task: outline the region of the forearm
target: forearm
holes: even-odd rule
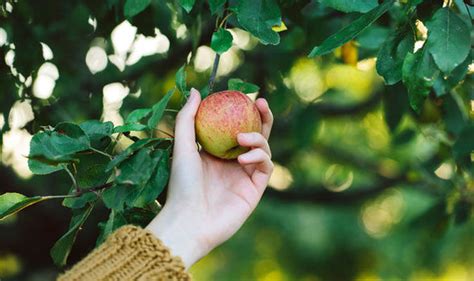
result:
[[[191,266],[210,251],[207,241],[199,241],[199,234],[200,230],[196,229],[197,225],[186,221],[186,214],[182,212],[170,210],[165,207],[159,214],[146,228],[148,230],[166,245],[174,255],[179,256],[182,260],[187,270]]]

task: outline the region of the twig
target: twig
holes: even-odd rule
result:
[[[216,53],[216,55],[214,61],[212,72],[210,77],[209,80],[208,89],[209,87],[209,93],[213,93],[212,92],[214,85],[216,76],[219,63],[220,59],[220,55]]]
[[[99,154],[103,155],[107,157],[111,160],[114,158],[109,154],[100,150],[96,149],[92,147],[90,147],[90,151],[91,150]]]
[[[158,131],[170,137],[170,138],[174,138],[174,135],[171,134],[163,130],[156,128],[154,130]]]
[[[71,179],[73,183],[73,187],[76,192],[79,191],[79,186],[78,188],[77,182],[74,175],[72,173],[67,166],[68,165],[63,165],[64,170],[65,170]]]

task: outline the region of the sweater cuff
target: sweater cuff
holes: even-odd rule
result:
[[[118,229],[108,237],[104,243],[94,250],[86,257],[78,263],[71,269],[59,277],[57,281],[76,280],[173,280],[191,280],[190,275],[185,271],[185,267],[180,258],[172,256],[168,248],[157,238],[150,232],[142,228],[130,225],[126,225]]]

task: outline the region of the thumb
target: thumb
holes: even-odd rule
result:
[[[177,115],[176,120],[175,131],[175,135],[174,154],[177,155],[181,153],[189,153],[197,151],[197,148],[195,142],[195,125],[194,120],[201,100],[200,93],[196,89],[192,88],[190,94],[186,103]]]

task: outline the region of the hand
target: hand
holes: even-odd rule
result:
[[[203,151],[198,151],[195,140],[195,130],[194,119],[201,100],[199,92],[192,88],[187,103],[178,114],[176,121],[175,140],[167,201],[159,215],[146,227],[170,248],[173,255],[181,257],[187,268],[220,244],[230,238],[242,225],[257,205],[266,187],[274,166],[271,161],[271,153],[267,140],[270,134],[273,121],[273,117],[267,102],[263,99],[257,99],[256,105],[261,115],[262,121],[262,133],[242,133],[238,135],[238,141],[241,146],[249,147],[251,150],[239,156],[237,161],[222,160],[214,157]]]

